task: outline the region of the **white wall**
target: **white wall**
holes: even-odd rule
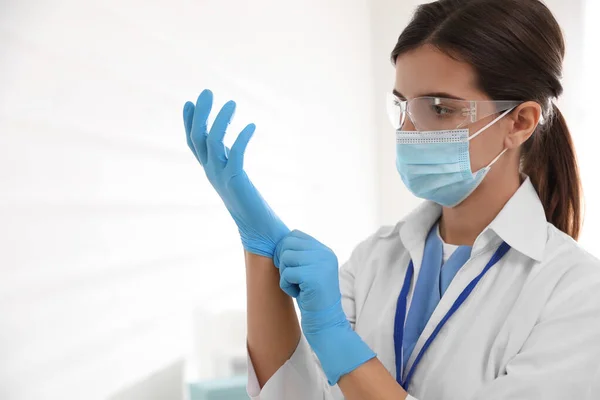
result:
[[[600,91],[600,59],[597,51],[600,40],[600,3],[596,0],[586,0],[584,12],[584,25],[583,56],[581,66],[583,70],[579,77],[580,81],[579,90],[573,97],[573,103],[579,106],[580,112],[568,120],[570,124],[577,122],[578,126],[574,133],[577,147],[582,175],[586,205],[586,217],[580,242],[585,246],[587,250],[600,257],[600,247],[597,240],[600,236],[600,188],[598,182],[598,174],[600,167],[598,154],[600,154],[600,125],[598,121],[597,95]]]
[[[252,1],[129,1],[21,0],[3,2],[0,16],[0,252],[0,396],[3,400],[34,399],[102,398],[177,359],[189,346],[191,308],[198,304],[213,311],[245,308],[244,270],[237,230],[185,144],[181,114],[185,100],[194,100],[204,87],[213,89],[219,106],[232,97],[239,102],[238,113],[227,142],[248,122],[257,122],[258,129],[247,153],[248,172],[265,197],[291,227],[307,230],[335,249],[344,260],[354,245],[377,227],[376,138],[374,134],[370,22],[366,0]]]

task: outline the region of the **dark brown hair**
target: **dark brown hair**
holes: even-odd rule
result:
[[[543,204],[547,219],[558,228],[577,240],[582,224],[582,193],[576,156],[571,136],[564,118],[552,100],[557,98],[564,92],[560,82],[565,48],[562,32],[550,10],[540,0],[440,0],[418,7],[410,23],[400,36],[391,56],[394,64],[400,55],[426,44],[432,45],[454,58],[469,63],[477,71],[479,88],[494,100],[510,100],[535,101],[542,106],[544,120],[521,149],[521,171],[529,176]]]

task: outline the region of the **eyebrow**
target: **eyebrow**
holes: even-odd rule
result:
[[[446,98],[450,99],[466,101],[466,99],[452,95],[448,93],[444,92],[436,92],[432,93],[427,93],[417,96],[418,97],[435,97]],[[395,89],[393,89],[393,94],[398,97],[402,99],[406,99],[407,98]]]

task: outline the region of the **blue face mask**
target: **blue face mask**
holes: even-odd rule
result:
[[[446,207],[455,207],[467,198],[481,183],[493,165],[507,150],[502,151],[488,166],[476,172],[472,172],[470,159],[469,142],[501,119],[514,109],[510,109],[470,137],[468,129],[462,129],[443,131],[404,131],[400,130],[396,132],[396,166],[405,185],[417,197],[432,201]]]

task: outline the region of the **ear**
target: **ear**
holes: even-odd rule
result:
[[[519,147],[531,137],[539,123],[541,115],[541,105],[531,100],[520,105],[507,116],[511,122],[511,128],[508,135],[505,140],[505,147],[508,149],[514,149]]]

